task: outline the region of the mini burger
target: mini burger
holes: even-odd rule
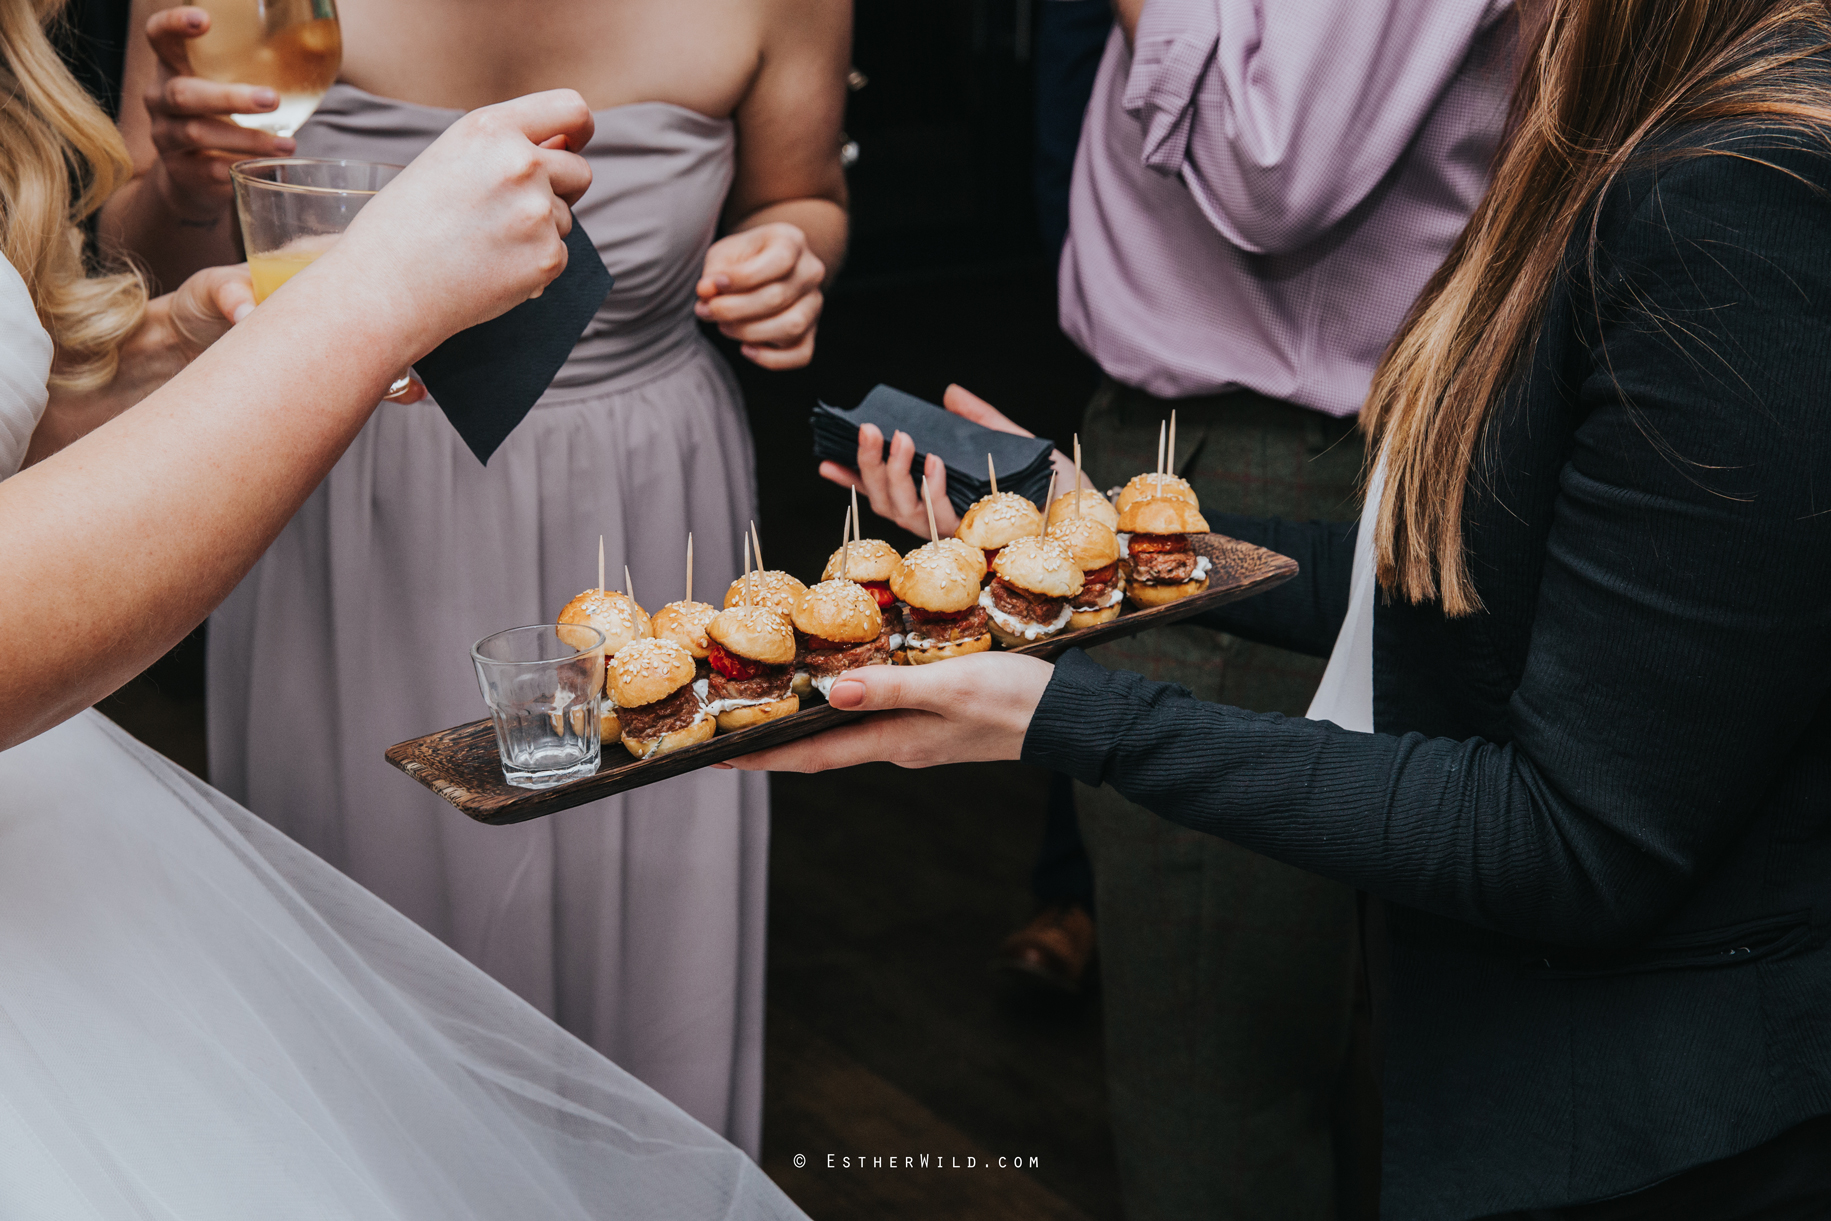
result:
[[[905,644],[909,663],[924,664],[950,657],[987,651],[992,643],[987,612],[978,602],[984,570],[983,552],[948,538],[919,547],[905,556],[890,582],[892,591],[909,608]]]
[[[1121,515],[1135,502],[1147,499],[1174,499],[1184,501],[1199,508],[1199,498],[1192,487],[1185,479],[1169,474],[1159,475],[1149,473],[1135,476],[1113,498],[1114,508]]]
[[[750,574],[748,604],[773,609],[785,619],[791,617],[795,606],[806,589],[805,584],[784,570],[761,570]],[[724,608],[730,608],[746,602],[746,582],[741,576],[730,585],[724,599]]]
[[[901,652],[905,625],[896,597],[890,587],[890,579],[901,562],[901,557],[888,543],[880,540],[859,540],[833,553],[823,572],[822,581],[844,578],[857,583],[873,596],[883,618],[883,634],[893,654]]]
[[[1209,526],[1195,505],[1177,498],[1136,500],[1120,514],[1120,536],[1124,550],[1123,566],[1128,576],[1126,596],[1138,607],[1150,607],[1168,604],[1208,588],[1210,561],[1191,550],[1188,534],[1206,532]]]
[[[1047,525],[1052,530],[1061,521],[1077,518],[1090,518],[1112,530],[1117,528],[1118,512],[1104,494],[1092,489],[1084,488],[1077,492],[1069,492],[1056,499],[1047,510]]]
[[[981,550],[988,570],[993,566],[998,550],[1016,538],[1037,535],[1042,527],[1042,515],[1030,501],[1014,493],[1001,491],[983,498],[970,507],[962,518],[955,534],[956,538]]]
[[[796,653],[795,633],[788,619],[766,606],[735,606],[719,612],[706,626],[711,674],[708,684],[707,711],[716,717],[720,730],[732,731],[799,711],[799,699],[791,691]]]
[[[1119,617],[1125,582],[1119,566],[1121,547],[1114,530],[1091,516],[1070,516],[1051,524],[1046,534],[1067,547],[1082,575],[1082,588],[1070,601],[1069,629],[1079,629],[1109,622]]]
[[[797,605],[792,621],[800,637],[799,666],[811,675],[812,685],[823,697],[828,695],[835,680],[845,671],[864,666],[892,664],[892,652],[877,601],[870,590],[847,578],[822,581],[810,588]]]
[[[562,629],[568,625],[583,625],[599,629],[604,634],[607,671],[618,652],[632,641],[652,635],[650,619],[640,606],[623,593],[599,589],[589,589],[576,596],[560,612],[556,622]],[[601,733],[605,740],[615,741],[620,732],[616,707],[606,700],[601,718]],[[558,634],[572,647],[583,647],[583,640],[573,640],[563,630]]]
[[[982,593],[978,604],[987,612],[993,634],[1008,646],[1024,645],[1055,635],[1067,626],[1072,616],[1068,601],[1082,591],[1083,578],[1070,547],[1060,540],[1032,535],[1015,539],[1000,550],[993,566],[994,577]]]
[[[696,682],[702,683],[709,678],[710,668],[707,660],[710,646],[705,630],[708,623],[718,612],[718,608],[699,602],[680,601],[666,605],[653,616],[651,630],[654,638],[671,640],[685,648],[695,662]]]
[[[618,707],[622,742],[633,756],[643,759],[705,741],[713,736],[717,727],[694,689],[694,659],[683,646],[671,639],[653,638],[635,640],[621,649],[609,667],[610,695]]]

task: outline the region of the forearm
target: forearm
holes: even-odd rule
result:
[[[1645,853],[1627,838],[1559,798],[1515,749],[1484,742],[1348,732],[1324,723],[1254,713],[1196,700],[1181,688],[1102,668],[1073,651],[1061,660],[1024,740],[1023,761],[1069,773],[1089,784],[1105,784],[1172,821],[1230,840],[1260,853],[1415,908],[1527,939],[1582,945],[1616,945],[1643,937],[1683,891],[1684,869]]]
[[[844,205],[831,199],[816,197],[806,197],[768,204],[746,214],[731,225],[733,233],[772,223],[788,223],[799,227],[807,239],[808,247],[826,268],[824,285],[830,286],[843,263],[849,238],[849,217]]]
[[[143,266],[154,283],[154,292],[175,289],[184,279],[202,268],[241,261],[235,238],[235,213],[230,205],[214,211],[178,207],[166,183],[162,166],[156,163],[108,201],[99,217],[98,238],[104,251],[134,258]]]
[[[302,277],[143,402],[0,486],[0,731],[0,750],[52,726],[111,692],[182,638],[233,588],[355,435],[395,370],[414,355],[398,336],[364,331],[353,319],[391,317],[388,308],[352,300],[351,278]],[[334,369],[327,368],[326,353],[338,353]]]

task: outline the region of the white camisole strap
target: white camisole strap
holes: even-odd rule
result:
[[[1373,733],[1373,627],[1376,586],[1372,538],[1386,475],[1386,465],[1382,455],[1369,482],[1367,496],[1355,542],[1349,607],[1320,685],[1306,715],[1310,720],[1325,720],[1352,731]]]
[[[39,321],[28,288],[16,268],[0,256],[0,480],[9,477],[17,471],[48,401],[47,380],[53,356],[53,342]]]

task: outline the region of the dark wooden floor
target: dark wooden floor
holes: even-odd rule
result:
[[[920,771],[871,768],[821,777],[775,777],[771,874],[764,1168],[819,1221],[871,1218],[1102,1219],[1121,1215],[1104,1102],[1098,998],[1045,1003],[1007,992],[987,967],[996,943],[1029,914],[1027,878],[1043,815],[1044,777],[1015,764]],[[823,323],[819,355],[810,370],[779,377],[742,368],[762,477],[761,525],[772,563],[807,576],[822,565],[845,494],[813,476],[807,415],[816,397],[849,406],[879,380],[936,400],[949,380],[972,388],[1043,434],[1066,440],[1093,384],[1092,370],[1055,330],[1049,277],[1022,267],[973,274],[879,282],[837,293]],[[200,650],[195,641],[103,704],[103,709],[147,742],[195,771],[205,771]],[[909,537],[879,528],[901,547]]]

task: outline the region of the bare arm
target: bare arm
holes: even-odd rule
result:
[[[699,313],[743,344],[744,356],[767,368],[796,368],[810,360],[823,294],[844,257],[848,234],[847,189],[839,154],[851,41],[851,8],[841,0],[773,0],[766,23],[758,74],[734,114],[738,135],[736,172],[724,211],[732,234],[708,251]]]
[[[215,115],[269,111],[279,100],[270,89],[212,83],[190,75],[187,43],[208,29],[208,14],[194,7],[164,8],[170,0],[134,0],[129,22],[119,126],[135,165],[135,178],[103,207],[98,231],[105,248],[139,257],[156,284],[173,288],[200,269],[238,261],[228,167],[234,159],[291,155],[295,141],[235,125]]]
[[[555,91],[474,112],[455,126],[366,208],[335,248],[287,284],[224,338],[138,405],[0,485],[0,750],[45,730],[117,688],[191,630],[245,573],[354,437],[394,374],[450,333],[501,313],[546,285],[565,265],[566,208],[590,183],[583,159],[534,144],[560,135],[581,148],[591,132],[590,112],[575,92]]]

